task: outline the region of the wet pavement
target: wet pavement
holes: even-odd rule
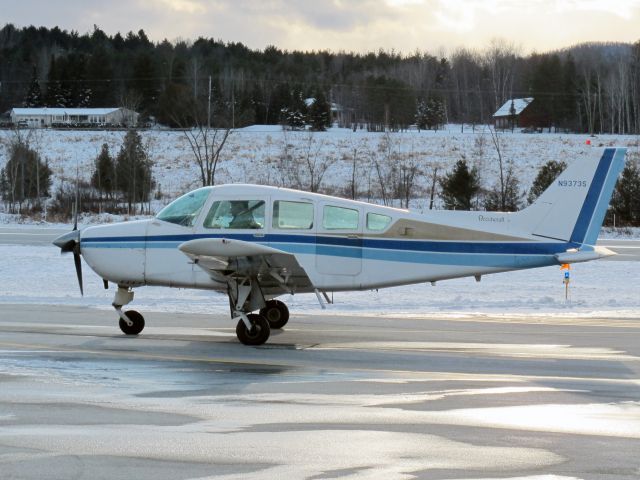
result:
[[[120,334],[113,311],[41,305],[1,305],[0,310],[0,478],[40,479],[69,478],[114,479],[265,478],[387,478],[462,479],[523,478],[534,480],[603,479],[638,479],[640,470],[640,318],[477,317],[448,319],[294,315],[284,331],[274,333],[268,345],[251,348],[239,344],[227,317],[148,313],[146,330],[136,339]]]

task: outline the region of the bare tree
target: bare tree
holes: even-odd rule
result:
[[[192,151],[196,163],[200,171],[202,186],[206,186],[215,185],[215,177],[220,158],[228,138],[232,131],[230,128],[224,129],[219,129],[211,128],[207,125],[199,124],[193,128],[184,130],[184,134],[188,141]]]
[[[498,158],[499,168],[500,191],[499,194],[501,211],[505,211],[506,200],[505,191],[506,193],[505,184],[505,179],[501,146],[501,141],[496,130],[490,127],[489,130],[494,147],[495,147]]]
[[[125,90],[121,92],[118,98],[118,105],[122,108],[134,112],[138,112],[143,100],[142,94],[134,90]],[[126,127],[132,127],[135,120],[128,115],[123,116],[122,120]]]
[[[318,192],[326,172],[336,161],[336,157],[327,156],[323,155],[321,151],[325,141],[316,139],[314,132],[309,131],[306,135],[302,149],[294,153],[293,174],[298,188],[312,192]]]
[[[519,50],[514,44],[501,39],[492,39],[490,45],[484,55],[484,63],[490,73],[490,78],[495,110],[501,105],[510,97],[513,90],[515,64],[519,54]]]
[[[350,154],[345,154],[345,160],[350,160],[351,164],[351,178],[349,184],[349,195],[351,199],[356,199],[359,194],[359,186],[361,178],[361,170],[360,166],[362,162],[363,155],[366,154],[366,145],[364,141],[357,142],[353,139],[349,145]]]
[[[400,152],[400,142],[393,138],[391,133],[387,132],[380,141],[378,148],[379,156],[373,160],[373,164],[378,182],[380,197],[384,205],[393,205],[395,199],[399,200],[401,208],[408,208],[411,201],[414,197],[418,179],[422,172],[417,164],[414,152],[404,153]]]
[[[215,177],[222,153],[227,141],[233,130],[229,128],[216,128],[211,125],[211,114],[208,102],[203,106],[203,102],[195,101],[191,95],[187,95],[187,91],[183,90],[177,94],[174,106],[169,114],[173,122],[182,128],[193,154],[195,162],[199,169],[202,186],[208,186],[215,185]]]
[[[437,183],[438,179],[438,167],[439,166],[435,165],[432,170],[431,177],[430,199],[429,206],[429,210],[433,210],[435,200]]]

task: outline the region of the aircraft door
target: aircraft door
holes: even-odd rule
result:
[[[360,274],[362,269],[362,249],[363,211],[358,207],[333,205],[320,202],[316,216],[318,220],[316,242],[316,268],[319,273],[331,275],[355,276]]]

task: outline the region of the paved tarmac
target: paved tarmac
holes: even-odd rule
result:
[[[237,342],[232,324],[223,316],[147,314],[147,329],[136,339],[119,333],[114,311],[41,305],[0,305],[0,479],[81,479],[296,478],[455,479],[521,478],[541,480],[596,479],[638,479],[640,471],[640,318],[485,317],[438,319],[293,316],[292,321],[263,347],[246,347]]]
[[[36,226],[20,226],[16,227],[10,226],[4,226],[0,227],[0,244],[21,245],[51,245],[54,239],[72,229],[58,228],[54,228],[34,225]]]

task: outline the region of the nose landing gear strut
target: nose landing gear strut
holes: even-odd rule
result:
[[[122,311],[122,307],[130,303],[134,297],[134,293],[132,289],[128,287],[119,285],[116,291],[112,305],[118,314],[119,316],[119,326],[122,332],[128,335],[138,335],[144,329],[145,325],[144,317],[138,312],[135,310]]]

